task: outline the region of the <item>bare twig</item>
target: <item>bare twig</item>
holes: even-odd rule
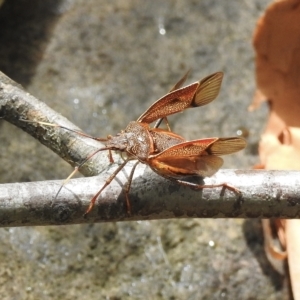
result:
[[[0,117],[22,129],[45,145],[73,166],[78,165],[90,154],[101,147],[101,143],[95,141],[91,139],[85,138],[75,133],[63,129],[46,126],[42,126],[36,123],[25,123],[22,119],[30,121],[40,121],[58,124],[76,130],[81,130],[65,118],[50,108],[44,103],[38,100],[24,90],[0,71]],[[99,174],[107,164],[107,153],[99,153],[80,168],[80,172],[86,176],[91,176]]]
[[[61,181],[52,181],[6,184],[0,185],[0,226],[17,226],[67,224],[94,222],[121,221],[130,220],[148,220],[168,218],[300,218],[300,192],[298,188],[300,181],[300,171],[270,171],[254,170],[250,171],[228,170],[221,170],[214,177],[204,180],[208,184],[226,182],[238,188],[241,192],[241,197],[233,192],[219,188],[194,191],[189,188],[180,186],[162,178],[151,171],[140,166],[137,170],[130,194],[131,205],[132,209],[131,215],[127,215],[124,195],[122,188],[130,171],[129,165],[104,192],[87,218],[83,218],[83,214],[87,208],[92,197],[99,189],[107,178],[107,174],[89,178],[73,179],[63,188],[58,198],[54,200],[56,192],[60,185]]]

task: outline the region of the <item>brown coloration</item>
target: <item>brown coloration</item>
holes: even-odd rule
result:
[[[300,120],[299,116],[300,106],[299,96],[300,92],[300,32],[299,28],[300,22],[300,0],[283,0],[281,1],[273,1],[259,20],[253,38],[253,45],[255,49],[256,75],[257,89],[253,102],[249,108],[251,110],[257,108],[262,101],[267,101],[270,111],[265,131],[261,137],[259,145],[259,153],[261,164],[267,170],[300,170]],[[299,237],[300,221],[291,222],[291,220],[286,220],[283,227],[281,219],[273,223],[276,230],[271,231],[267,228],[271,226],[269,221],[263,219],[264,237],[266,243],[265,248],[271,263],[274,267],[278,266],[278,262],[274,263],[274,258],[279,259],[287,257],[292,290],[294,299],[300,299],[300,241]],[[279,241],[283,249],[277,246]],[[282,270],[286,269],[286,265],[282,265]],[[285,240],[280,236],[286,234]]]
[[[127,157],[124,161],[113,173],[106,181],[102,188],[94,195],[85,214],[86,215],[91,211],[99,195],[103,191],[130,160],[137,160],[130,173],[125,189],[126,202],[128,214],[131,210],[129,196],[128,196],[135,168],[139,162],[146,164],[152,168],[156,173],[179,184],[198,189],[220,187],[226,188],[237,193],[241,192],[225,183],[214,185],[200,185],[177,179],[186,176],[195,176],[205,177],[210,176],[217,172],[224,162],[218,155],[231,154],[244,148],[246,144],[245,140],[237,137],[225,138],[210,138],[190,141],[186,141],[183,137],[171,132],[166,116],[180,112],[188,108],[196,107],[208,104],[216,98],[219,92],[224,73],[218,72],[207,77],[200,81],[185,87],[180,88],[186,78],[188,73],[173,87],[169,93],[157,101],[143,114],[135,121],[130,122],[125,130],[115,136],[109,136],[105,139],[95,138],[80,132],[74,131],[79,134],[100,141],[104,142],[105,147],[99,149],[93,153],[80,164],[63,183],[62,188],[67,181],[73,176],[82,165],[99,151],[108,150],[110,162],[114,162],[111,155],[111,150],[115,150],[127,153]],[[157,128],[163,119],[168,126],[168,130]],[[45,125],[64,127],[48,123],[38,122]],[[157,121],[156,125],[150,129],[150,123]]]
[[[138,118],[137,122],[151,123],[157,119],[166,117],[166,116],[180,112],[188,108],[202,106],[207,104],[214,100],[218,95],[224,73],[218,72],[206,77],[199,82],[194,83],[188,86],[175,90],[172,89],[172,91],[158,100],[152,105]],[[178,82],[182,83],[181,82],[184,77]],[[175,87],[178,85],[176,83]]]

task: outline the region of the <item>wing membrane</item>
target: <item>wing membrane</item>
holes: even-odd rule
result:
[[[246,142],[244,139],[236,137],[231,137],[229,138],[219,138],[216,142],[212,144],[207,148],[207,152],[210,154],[215,155],[224,155],[234,153],[245,148],[246,144]]]
[[[223,73],[222,72],[218,72],[213,74],[206,77],[200,81],[199,85],[192,103],[192,106],[196,107],[205,105],[209,103],[215,99],[218,96],[222,81],[223,77]]]

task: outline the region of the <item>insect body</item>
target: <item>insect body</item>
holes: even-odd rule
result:
[[[219,72],[211,75],[200,81],[183,88],[178,87],[184,82],[185,77],[179,81],[169,93],[158,100],[135,121],[130,122],[124,131],[116,136],[109,136],[106,141],[103,140],[106,147],[98,150],[117,150],[126,152],[128,157],[110,177],[99,191],[92,199],[86,214],[90,212],[93,207],[96,200],[105,187],[110,184],[113,179],[129,160],[137,160],[131,171],[125,191],[128,212],[130,213],[129,191],[134,171],[139,162],[146,164],[154,171],[160,175],[184,185],[200,189],[204,188],[221,186],[236,191],[236,189],[224,183],[216,185],[199,185],[178,179],[187,176],[191,176],[196,175],[202,177],[212,176],[223,165],[223,160],[218,156],[236,152],[244,148],[246,144],[244,139],[236,137],[226,138],[211,138],[187,141],[182,137],[172,132],[168,126],[169,130],[157,128],[162,118],[168,123],[166,117],[189,108],[201,106],[207,104],[215,99],[219,92],[223,76],[223,73]],[[151,123],[158,120],[159,121],[153,128],[149,127]]]
[[[130,209],[129,192],[135,168],[139,162],[146,164],[154,171],[158,174],[180,184],[198,189],[218,187],[227,188],[235,192],[240,192],[238,190],[224,183],[213,185],[201,185],[182,180],[186,176],[199,176],[203,178],[210,176],[217,172],[224,162],[219,156],[236,152],[242,149],[246,146],[245,140],[239,137],[219,138],[217,137],[187,141],[182,137],[171,131],[167,120],[167,116],[180,112],[188,108],[198,107],[208,104],[216,98],[219,92],[223,76],[223,73],[217,72],[205,78],[186,87],[180,88],[187,76],[187,74],[174,86],[170,92],[158,100],[153,104],[135,121],[130,122],[125,129],[115,136],[109,136],[105,139],[92,137],[80,132],[74,131],[80,134],[94,139],[99,141],[104,142],[105,147],[99,149],[93,153],[77,167],[75,169],[65,182],[71,178],[74,174],[87,160],[100,151],[108,150],[110,161],[113,162],[111,151],[115,150],[127,153],[127,157],[123,162],[106,181],[103,186],[91,200],[85,215],[91,211],[98,197],[122,169],[129,160],[137,160],[132,169],[125,190],[127,210],[130,214]],[[165,130],[158,127],[163,119],[166,123],[169,129]],[[41,124],[61,127],[71,131],[73,130],[57,125],[47,123],[39,122]],[[149,125],[157,120],[157,123],[152,127]]]

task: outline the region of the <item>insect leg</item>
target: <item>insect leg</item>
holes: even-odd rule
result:
[[[124,167],[130,159],[130,158],[126,160],[111,174],[111,175],[106,181],[104,185],[102,187],[93,197],[90,201],[89,207],[88,208],[84,214],[83,216],[86,217],[87,215],[92,209],[93,208],[98,197],[101,193],[112,181],[116,176]]]
[[[109,154],[108,155],[110,163],[113,163],[114,161],[114,159],[113,159],[111,150],[109,148]]]
[[[77,172],[86,162],[99,152],[101,151],[108,150],[110,151],[110,149],[106,147],[105,148],[101,148],[97,150],[92,153],[86,158],[77,166],[76,166],[71,174],[64,180],[56,194],[54,199],[56,199],[62,189],[68,182]]]
[[[157,128],[161,125],[162,121],[165,121],[167,127],[170,132],[171,130],[171,129],[169,125],[169,123],[167,117],[165,117],[160,119],[155,123],[154,128]]]
[[[132,169],[129,176],[128,181],[124,190],[125,192],[126,202],[127,208],[127,212],[130,216],[131,212],[131,207],[129,197],[129,193],[131,185],[134,172],[136,168],[139,163],[139,161],[137,161],[132,168]]]
[[[227,189],[231,191],[240,196],[241,196],[241,191],[234,187],[226,183],[215,184],[209,185],[205,185],[207,184],[202,185],[190,182],[185,181],[170,177],[165,177],[168,179],[177,183],[181,185],[190,187],[195,189],[214,188],[218,187],[222,187],[221,195],[223,196],[225,189]]]

